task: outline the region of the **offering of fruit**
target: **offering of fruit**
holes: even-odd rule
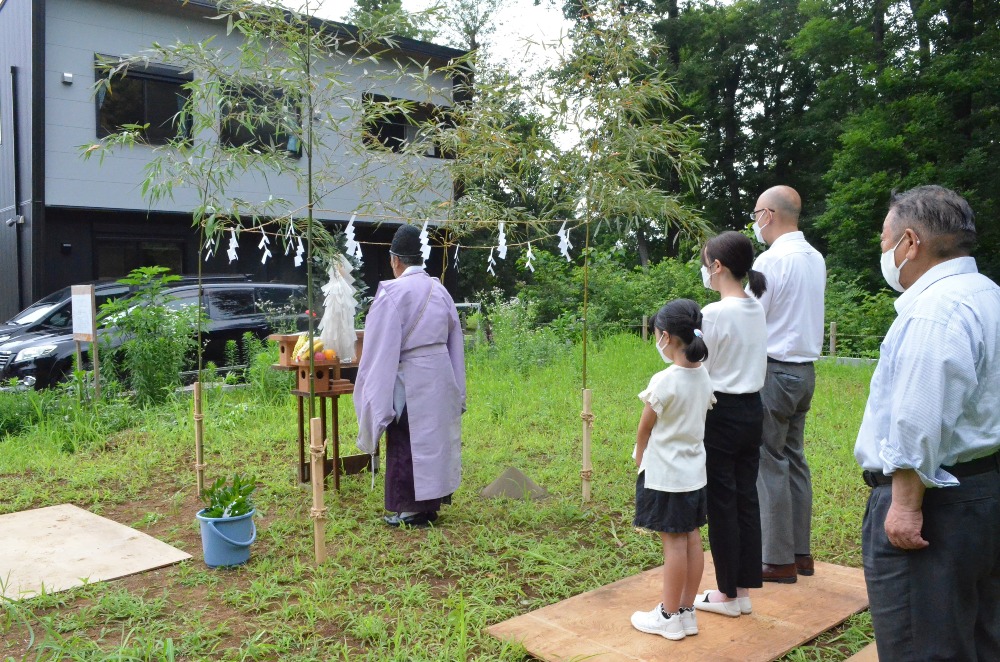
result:
[[[336,357],[336,352],[332,349],[324,349],[322,353],[326,360],[333,361]]]
[[[306,336],[302,336],[300,340],[293,351],[293,359],[297,361],[302,361],[307,359],[311,351],[313,355],[315,355],[323,350],[323,344],[322,340],[318,338],[315,338],[311,347]]]

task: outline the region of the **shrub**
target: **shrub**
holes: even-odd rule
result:
[[[477,336],[482,335],[487,342],[475,342],[475,351],[485,353],[523,371],[542,366],[570,351],[572,344],[573,325],[568,321],[561,330],[568,336],[560,336],[558,329],[550,325],[538,325],[535,305],[517,297],[505,300],[500,290],[494,290],[481,296],[485,319],[489,322],[480,326]]]
[[[859,283],[860,279],[845,280],[832,273],[828,278],[825,298],[826,340],[824,351],[829,351],[829,323],[837,322],[837,335],[836,350],[838,355],[865,357],[877,357],[881,342],[896,315],[893,304],[896,297],[884,289],[874,293],[867,292]]]
[[[180,373],[184,367],[186,355],[197,346],[192,334],[197,328],[200,311],[194,307],[178,310],[171,309],[168,304],[174,299],[165,292],[165,286],[180,277],[167,275],[168,269],[161,267],[143,267],[133,271],[119,282],[136,287],[135,294],[108,302],[101,307],[100,316],[111,328],[111,341],[119,345],[113,350],[103,349],[104,355],[111,357],[117,377],[135,394],[136,400],[142,404],[162,403],[172,389],[180,384]]]
[[[703,305],[719,297],[702,286],[697,260],[687,262],[676,259],[666,259],[643,270],[639,267],[629,268],[621,251],[596,252],[592,251],[588,277],[588,329],[593,338],[611,335],[627,330],[639,332],[643,316],[651,316],[666,303],[677,298],[690,298]],[[584,268],[539,249],[532,283],[524,287],[520,298],[530,304],[535,324],[551,324],[561,330],[574,330],[582,325]]]

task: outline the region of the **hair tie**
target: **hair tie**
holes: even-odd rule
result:
[[[695,329],[694,332],[694,336],[701,338],[703,335],[700,329]]]

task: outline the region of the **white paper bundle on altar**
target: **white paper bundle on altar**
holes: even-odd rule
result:
[[[354,356],[356,337],[354,321],[357,308],[356,291],[353,282],[352,265],[344,256],[339,255],[334,258],[328,271],[329,282],[321,289],[325,296],[323,316],[319,324],[320,338],[326,348],[333,349],[341,360],[349,360]]]

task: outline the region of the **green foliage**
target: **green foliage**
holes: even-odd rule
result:
[[[112,371],[125,386],[134,392],[136,400],[141,404],[163,403],[173,388],[179,385],[186,358],[195,347],[194,335],[199,321],[200,310],[194,307],[176,310],[169,305],[175,299],[166,293],[166,286],[179,278],[168,274],[168,269],[161,267],[140,267],[118,282],[135,287],[135,293],[108,302],[101,307],[100,318],[111,327],[108,341],[118,342],[118,347],[102,349],[102,355],[109,358]]]
[[[526,373],[564,357],[570,352],[572,339],[579,336],[579,325],[570,324],[560,329],[552,325],[540,325],[534,305],[521,298],[505,299],[499,289],[483,295],[483,316],[486,322],[477,333],[477,337],[483,337],[487,342],[476,341],[476,350]]]
[[[852,280],[844,280],[832,275],[827,280],[825,299],[825,316],[827,324],[836,321],[836,354],[843,356],[877,358],[881,342],[896,316],[896,312],[893,304],[897,296],[885,289],[872,293],[864,288],[857,277]]]
[[[39,395],[37,391],[31,390],[6,390],[0,392],[0,438],[10,435],[15,435],[23,431],[39,421],[43,413],[37,402],[44,397]]]
[[[589,265],[589,294],[588,327],[599,335],[611,335],[626,330],[639,332],[643,316],[651,316],[666,303],[677,298],[690,298],[703,305],[717,299],[717,295],[703,287],[697,261],[686,262],[679,259],[665,259],[644,269],[637,266],[630,268],[628,258],[622,250],[613,250],[605,253],[593,253]],[[555,324],[560,327],[566,326],[566,315],[580,317],[582,309],[584,268],[539,249],[536,255],[538,265],[530,283],[522,285],[520,298],[531,302],[534,317],[533,324]]]
[[[202,517],[213,518],[238,517],[249,513],[255,509],[250,495],[256,490],[256,479],[242,474],[238,473],[233,475],[231,483],[221,477],[204,490],[202,497],[207,506],[202,513]]]
[[[803,195],[803,231],[826,254],[828,267],[872,293],[881,289],[877,239],[892,190],[941,183],[966,196],[978,217],[979,247],[975,255],[982,272],[1000,278],[1000,225],[992,221],[1000,215],[1000,181],[993,166],[1000,157],[1000,88],[993,83],[1000,60],[1000,4],[922,0],[843,2],[836,0],[742,0],[738,2],[656,3],[657,67],[674,76],[681,107],[665,117],[687,114],[701,125],[701,145],[708,165],[693,201],[719,229],[745,227],[745,213],[761,191],[776,184],[789,184]]]
[[[260,340],[251,334],[245,334],[244,339],[244,350],[247,356],[247,367],[245,373],[245,380],[255,397],[266,402],[277,402],[286,398],[289,390],[294,385],[295,377],[294,372],[275,370],[272,366],[278,363],[279,359],[278,348],[276,344]]]

